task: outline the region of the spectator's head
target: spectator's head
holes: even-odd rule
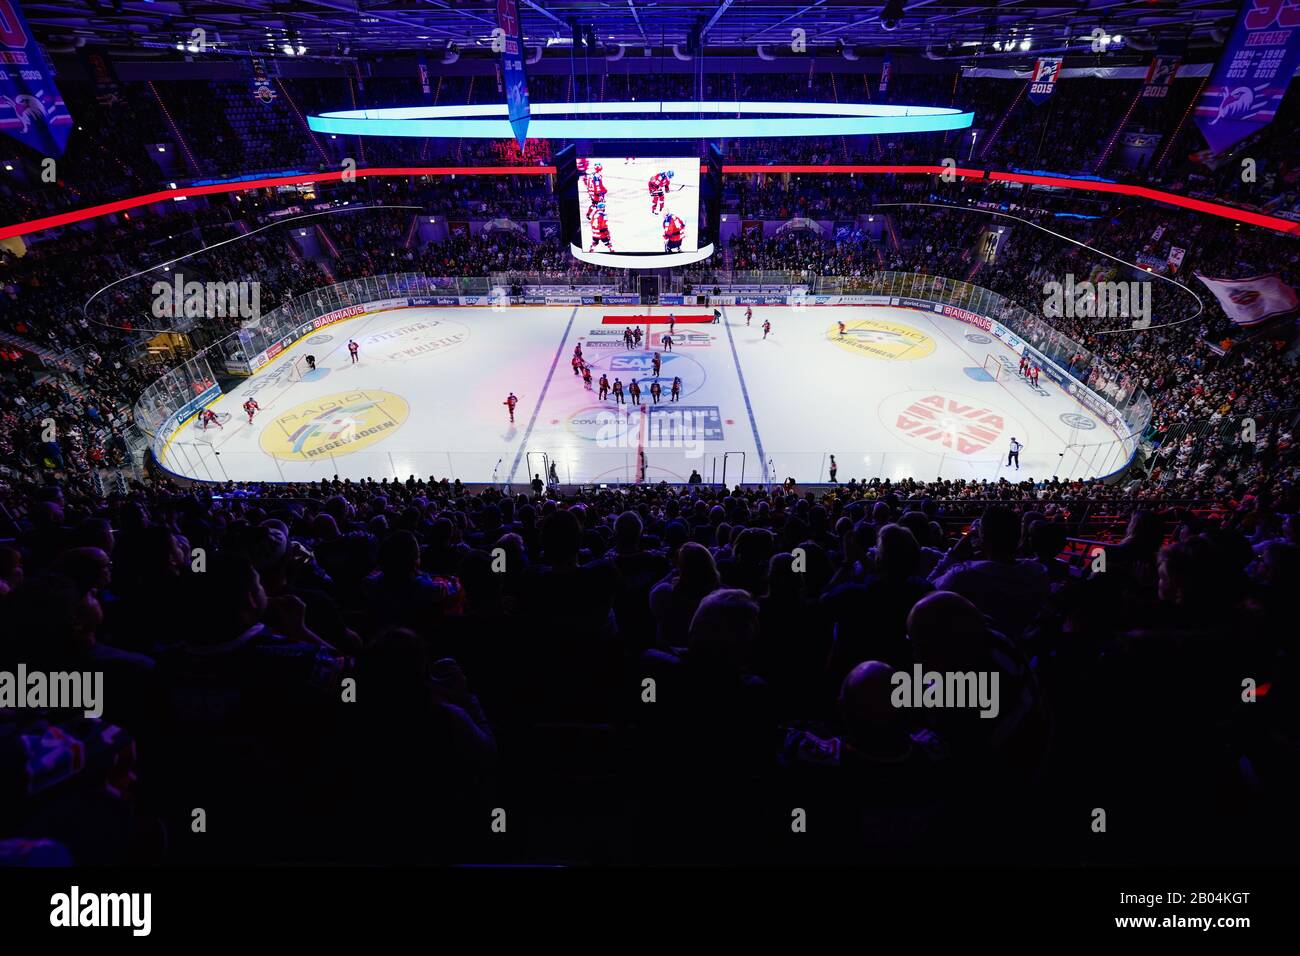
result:
[[[689,631],[689,645],[691,661],[710,668],[724,670],[740,670],[747,664],[753,643],[758,633],[759,607],[747,591],[736,589],[724,589],[712,592],[702,600],[692,620]]]
[[[709,549],[696,542],[685,542],[677,552],[677,589],[688,595],[704,595],[720,588],[720,580],[713,556]]]
[[[640,542],[643,531],[643,525],[642,520],[636,512],[631,510],[622,512],[615,521],[614,528],[614,549],[621,553],[637,553],[640,549]]]
[[[419,543],[414,534],[406,530],[397,530],[384,539],[379,552],[379,567],[386,579],[400,580],[412,577],[420,571],[420,550]]]
[[[880,573],[890,578],[900,579],[912,576],[918,572],[920,551],[915,538],[907,528],[899,524],[889,524],[881,528],[878,535],[876,566]]]
[[[553,566],[570,566],[577,562],[583,534],[583,530],[578,518],[572,510],[558,510],[549,514],[542,520],[541,533],[543,556],[546,562]]]
[[[913,645],[915,659],[928,670],[951,671],[977,670],[987,665],[988,629],[984,616],[969,600],[953,592],[934,591],[921,598],[913,607],[907,618],[907,633]]]
[[[906,734],[902,711],[892,703],[894,667],[879,661],[866,661],[853,668],[841,683],[837,705],[840,716],[844,723],[848,740],[856,746],[870,751],[882,745],[896,744],[898,736]]]
[[[1009,507],[995,505],[987,508],[981,517],[979,529],[979,539],[982,555],[986,560],[1005,561],[1013,560],[1016,554],[1020,531],[1018,517]]]

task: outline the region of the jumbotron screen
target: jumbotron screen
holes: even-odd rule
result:
[[[621,157],[589,157],[576,159],[582,247],[585,251],[630,253],[696,252],[699,239],[700,163],[698,158],[677,156],[669,158]]]

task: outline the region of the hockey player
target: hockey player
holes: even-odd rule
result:
[[[660,402],[662,391],[661,387],[657,380],[651,383],[649,391],[654,405],[658,405]]]
[[[576,355],[571,360],[571,364],[574,376],[577,377],[581,375],[581,370],[584,366],[584,362],[580,356]]]
[[[633,331],[633,341],[636,348],[640,347],[643,335],[638,325]]]
[[[598,398],[603,401],[607,399],[610,391],[610,384],[606,374],[602,373],[598,382]]]
[[[641,390],[637,381],[634,377],[630,383],[628,389],[632,404],[638,406],[641,404],[640,399]]]
[[[1041,370],[1039,366],[1033,365],[1030,371],[1030,379],[1031,383],[1034,387],[1038,387],[1039,381],[1039,375]]]
[[[626,327],[623,334],[624,346],[629,351],[633,349],[633,339],[631,327]]]
[[[581,344],[575,345],[574,353],[574,357],[579,359],[583,359],[583,356]]]
[[[765,320],[762,327],[763,329],[763,339],[765,340],[768,336],[771,330],[771,325],[770,320]]]
[[[747,328],[750,324],[753,316],[752,307],[747,306],[745,314]]]
[[[838,483],[837,480],[838,466],[833,455],[829,455],[829,473],[830,483],[834,484]]]
[[[261,409],[257,402],[254,398],[250,397],[242,405],[243,409],[247,415],[249,424],[253,424],[255,413]]]
[[[662,362],[660,353],[656,351],[653,355],[652,362],[653,375],[657,378],[660,373]]]
[[[673,214],[669,213],[664,216],[663,223],[663,232],[666,252],[673,252],[680,251],[684,238],[685,222]]]
[[[661,343],[664,351],[671,352],[673,348],[673,336],[670,334],[663,334]]]
[[[204,409],[200,414],[200,420],[202,424],[203,430],[206,430],[209,424],[214,424],[219,428],[223,428],[216,414],[209,409]]]
[[[347,344],[347,346],[351,359],[351,364],[357,364],[358,360],[359,346],[355,341],[350,339]]]
[[[515,418],[515,410],[518,403],[518,399],[512,391],[503,403],[508,409],[510,422],[514,424]]]
[[[842,320],[838,320],[838,334],[840,338],[844,337],[846,333],[846,328],[845,324]]]
[[[592,374],[589,366],[584,363],[582,367],[582,376],[584,388],[589,391],[592,389]]]
[[[674,172],[670,170],[656,173],[649,181],[648,185],[651,201],[651,214],[657,214],[664,211],[665,194],[671,184]]]
[[[589,221],[593,220],[599,211],[603,210],[603,203],[608,190],[603,183],[602,164],[596,163],[591,174],[586,177],[586,183],[589,201],[587,216]]]
[[[305,361],[308,367],[309,372],[315,372],[317,367],[315,356],[310,354],[305,356]]]
[[[669,318],[669,334],[674,334],[675,330],[675,314],[670,313]]]
[[[679,401],[681,392],[682,385],[680,377],[675,377],[671,386],[671,400],[675,402]]]
[[[624,399],[623,386],[620,379],[616,378],[613,384],[613,393],[615,397],[616,404],[624,404]]]
[[[597,245],[602,243],[606,245],[609,251],[613,252],[608,221],[605,212],[605,202],[600,202],[595,205],[596,213],[592,223],[592,242],[588,252],[594,252]]]

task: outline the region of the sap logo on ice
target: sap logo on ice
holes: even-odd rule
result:
[[[99,927],[130,927],[134,936],[148,936],[151,931],[151,893],[82,893],[77,885],[73,885],[68,893],[56,893],[51,898],[50,925],[58,928]]]

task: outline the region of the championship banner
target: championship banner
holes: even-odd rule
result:
[[[1055,90],[1055,86],[1058,80],[1063,62],[1062,58],[1041,58],[1036,61],[1030,83],[1028,94],[1031,101],[1036,105],[1041,105],[1047,101]]]
[[[1215,296],[1226,315],[1236,324],[1242,326],[1253,326],[1296,310],[1300,303],[1294,290],[1283,282],[1277,273],[1236,280],[1208,278],[1196,271],[1192,272]]]
[[[501,42],[501,57],[509,121],[521,151],[525,148],[530,117],[530,107],[524,63],[523,47],[517,0],[497,0],[498,26],[502,33]]]
[[[885,57],[882,65],[882,69],[879,87],[879,93],[883,95],[887,92],[892,70],[892,61],[890,57]]]
[[[427,97],[431,92],[430,76],[427,62],[424,57],[420,57],[417,64],[422,93]]]
[[[1213,152],[1221,153],[1270,123],[1277,113],[1300,59],[1300,8],[1291,0],[1246,0],[1242,14],[1195,108],[1195,121]]]
[[[265,104],[269,105],[277,98],[277,94],[271,85],[263,58],[254,58],[249,62],[252,75],[253,95],[256,100]]]
[[[0,0],[0,130],[46,156],[62,156],[74,121],[53,81],[53,70],[30,31],[15,0]]]
[[[1141,98],[1166,98],[1182,61],[1182,55],[1159,52],[1155,55],[1146,75]]]
[[[80,56],[84,67],[92,79],[96,92],[96,101],[106,109],[111,109],[125,103],[110,64],[102,54],[83,50]]]
[[[1179,247],[1171,247],[1168,256],[1167,263],[1171,272],[1176,274],[1181,265],[1187,250]]]

